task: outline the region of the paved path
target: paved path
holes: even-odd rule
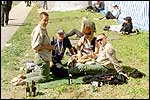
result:
[[[31,7],[26,7],[25,2],[23,1],[21,2],[17,5],[11,9],[10,13],[9,18],[10,19],[7,26],[1,27],[1,52],[2,50],[5,46],[7,42],[13,35],[17,30],[19,27],[20,26],[24,24],[24,21],[26,18],[31,9],[32,9],[34,5],[33,2]]]

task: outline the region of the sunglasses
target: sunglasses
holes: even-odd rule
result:
[[[86,35],[91,35],[91,32],[87,33],[84,34]]]
[[[103,40],[103,37],[102,39],[98,39],[97,42],[99,42]]]

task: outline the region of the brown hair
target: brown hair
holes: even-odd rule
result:
[[[47,12],[41,12],[40,15],[40,19],[44,18],[43,17],[43,15],[48,17],[49,16]]]

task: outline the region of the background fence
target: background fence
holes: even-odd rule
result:
[[[114,5],[118,5],[121,10],[121,15],[120,15],[118,20],[121,24],[123,22],[123,18],[125,18],[127,16],[131,16],[132,18],[133,25],[136,29],[137,28],[144,30],[149,30],[149,1],[104,1],[105,3],[105,13]]]

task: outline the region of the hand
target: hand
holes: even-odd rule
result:
[[[118,73],[121,74],[124,76],[128,79],[129,79],[127,74],[126,74],[122,72]]]
[[[54,64],[51,60],[50,63],[50,69]]]
[[[55,49],[55,45],[49,45],[49,50],[54,50]]]

